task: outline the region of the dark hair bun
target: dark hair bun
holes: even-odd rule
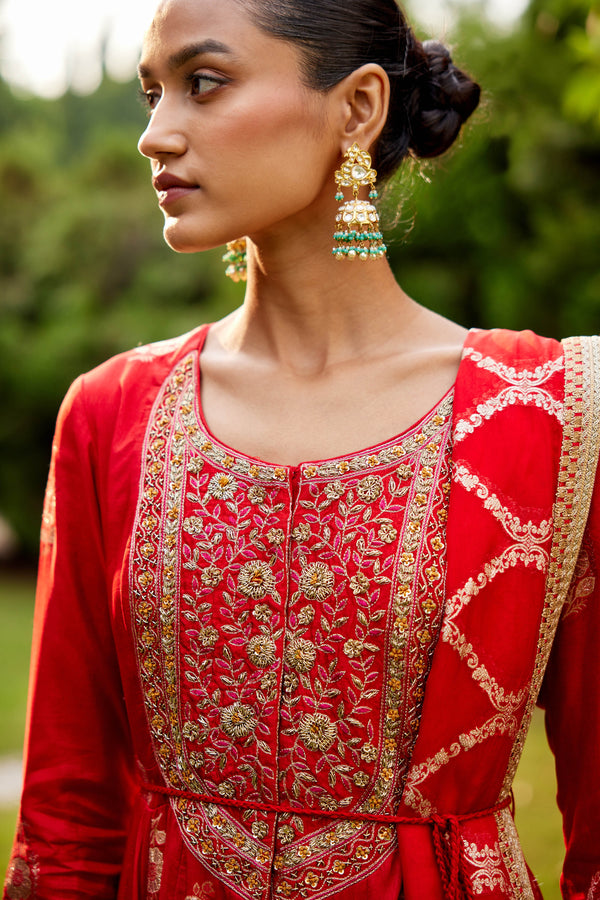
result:
[[[429,158],[441,155],[454,143],[462,126],[478,106],[480,98],[480,86],[453,64],[450,54],[446,47],[439,42],[430,40],[423,43],[422,48],[427,64],[427,70],[419,80],[417,101],[412,109],[410,147],[415,156],[422,158]]]

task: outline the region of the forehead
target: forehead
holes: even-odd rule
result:
[[[196,41],[210,40],[233,49],[246,47],[256,53],[257,46],[272,40],[255,26],[247,4],[240,3],[235,0],[161,0],[144,38],[142,54],[143,62],[146,58],[159,59],[164,54],[170,54],[177,50],[177,46]]]

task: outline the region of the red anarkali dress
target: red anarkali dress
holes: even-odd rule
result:
[[[44,515],[22,810],[4,897],[193,900],[197,898],[361,898],[439,900],[445,897],[533,898],[540,895],[522,856],[509,804],[512,778],[550,655],[542,696],[557,764],[567,847],[562,889],[566,898],[600,898],[600,611],[596,575],[600,507],[592,492],[598,448],[598,347],[580,340],[564,346],[526,333],[470,332],[455,387],[412,429],[367,451],[293,467],[274,466],[236,452],[209,435],[200,405],[200,354],[207,327],[182,338],[122,354],[75,382],[59,417]]]

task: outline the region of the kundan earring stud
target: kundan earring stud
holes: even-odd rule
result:
[[[373,203],[359,199],[360,187],[370,187],[369,201],[377,200],[378,194],[375,188],[377,173],[372,167],[371,157],[367,151],[362,151],[356,142],[345,153],[344,162],[340,169],[336,171],[335,178],[338,189],[335,200],[344,201],[343,188],[352,188],[354,199],[344,202],[341,206],[336,217],[335,245],[332,252],[336,259],[379,259],[384,257],[387,249],[380,228],[380,222],[377,210]]]
[[[245,238],[244,238],[227,243],[227,251],[222,258],[227,265],[225,274],[235,282],[247,281],[247,260],[246,251],[247,247]]]

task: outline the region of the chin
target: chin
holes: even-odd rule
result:
[[[173,250],[178,253],[194,253],[212,249],[220,244],[211,241],[203,240],[198,234],[190,233],[190,230],[183,227],[179,221],[170,219],[166,221],[163,231],[163,235],[166,243]]]

